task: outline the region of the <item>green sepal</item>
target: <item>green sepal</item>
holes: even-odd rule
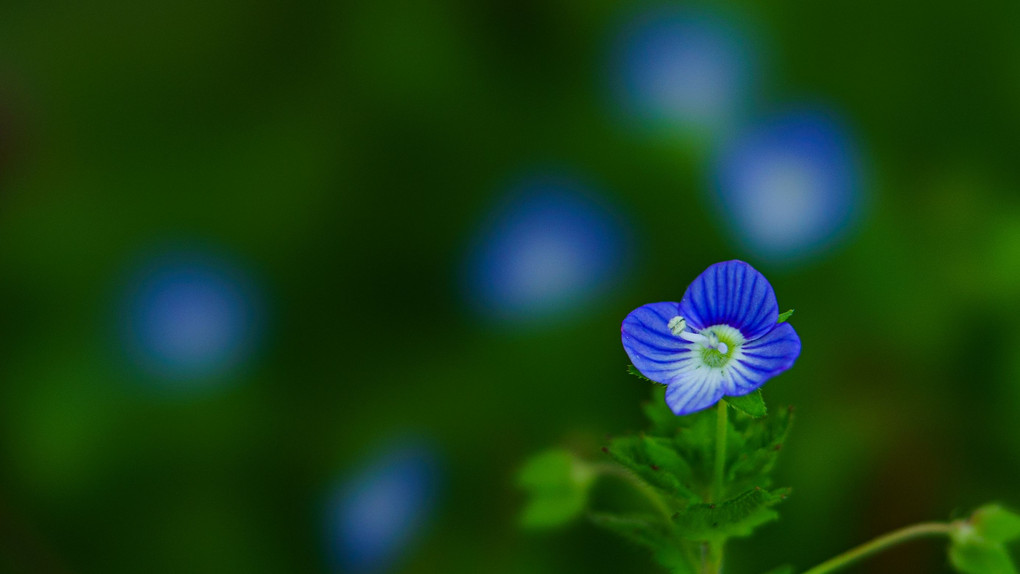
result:
[[[675,538],[675,531],[672,527],[661,520],[649,515],[622,515],[606,513],[590,513],[589,518],[595,524],[618,534],[636,543],[652,550],[655,561],[674,574],[696,574],[679,546],[682,543]]]
[[[655,382],[643,375],[637,368],[630,364],[627,364],[627,373],[640,379],[650,382]]]
[[[520,517],[520,524],[527,528],[543,529],[561,525],[580,515],[586,506],[590,487],[595,478],[595,472],[590,466],[566,450],[552,449],[538,454],[529,459],[517,475],[517,485],[528,492],[528,501]]]
[[[987,541],[1006,544],[1020,538],[1020,516],[1007,510],[998,504],[990,504],[981,507],[973,513],[969,521],[974,529],[974,533]]]
[[[756,390],[748,394],[741,396],[726,396],[724,399],[731,407],[754,418],[760,418],[766,416],[767,410],[762,394],[760,390]]]
[[[1018,574],[1009,554],[1001,544],[977,538],[972,538],[965,541],[957,541],[955,538],[949,549],[949,556],[951,564],[960,572],[966,574]]]
[[[789,318],[793,315],[795,311],[794,309],[792,309],[780,314],[778,317],[777,323],[783,323],[789,320]]]
[[[753,488],[733,498],[719,504],[700,504],[692,505],[676,516],[674,520],[683,538],[690,540],[722,540],[728,537],[742,537],[750,535],[757,526],[778,519],[778,513],[771,507],[786,499],[789,489],[770,491],[759,488]]]

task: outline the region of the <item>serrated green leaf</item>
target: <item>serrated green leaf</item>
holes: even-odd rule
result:
[[[754,418],[760,418],[766,416],[767,412],[766,406],[760,390],[755,390],[754,392],[741,396],[729,396],[725,397],[726,402],[733,408]]]
[[[793,417],[790,409],[774,409],[767,417],[760,419],[746,419],[743,425],[738,426],[738,431],[744,438],[742,449],[735,452],[728,461],[726,469],[727,482],[733,490],[739,492],[755,486],[770,486],[770,474],[778,459],[783,445],[786,441]]]
[[[540,453],[528,460],[517,476],[517,485],[528,492],[528,501],[520,518],[521,525],[527,528],[551,528],[567,522],[581,514],[587,503],[588,491],[595,477],[594,472],[582,461],[569,452],[561,449],[555,449]]]
[[[651,549],[656,562],[668,569],[674,574],[696,574],[687,560],[679,546],[681,542],[676,539],[673,527],[650,515],[624,515],[605,513],[590,513],[589,517],[593,523],[618,534],[638,544]]]
[[[629,436],[612,439],[606,451],[616,462],[628,469],[645,482],[663,491],[671,497],[686,500],[693,500],[697,498],[687,485],[692,481],[690,466],[671,448],[671,442],[667,439],[643,436]]]
[[[628,364],[627,369],[628,374],[644,380],[646,381],[655,383],[655,382],[643,375],[637,368],[632,365]]]
[[[663,472],[674,475],[682,483],[691,483],[694,478],[693,471],[687,461],[675,450],[673,441],[664,438],[644,436],[642,442],[649,461],[658,472]]]
[[[793,315],[795,311],[794,309],[791,309],[779,315],[777,323],[783,323],[787,321]]]
[[[689,540],[717,540],[732,536],[749,536],[756,527],[778,518],[778,513],[770,508],[786,498],[788,490],[770,491],[758,488],[754,488],[720,504],[700,504],[692,505],[676,516],[675,521],[682,537]]]
[[[954,537],[949,549],[949,556],[951,564],[960,572],[966,574],[1017,574],[1017,571],[1008,552],[1000,544],[975,537],[958,538]]]
[[[976,534],[988,541],[998,543],[1007,543],[1020,538],[1020,516],[1009,511],[997,504],[990,504],[982,507],[973,513],[969,521],[972,525]]]

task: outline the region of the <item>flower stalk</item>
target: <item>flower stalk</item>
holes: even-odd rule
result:
[[[939,522],[927,522],[905,527],[883,535],[852,549],[808,570],[803,574],[825,574],[836,571],[858,561],[905,542],[924,537],[941,536],[950,536],[955,527],[953,523]]]

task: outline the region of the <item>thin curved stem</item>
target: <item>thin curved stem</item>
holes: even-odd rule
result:
[[[832,572],[865,558],[907,541],[930,536],[949,536],[955,526],[951,523],[939,522],[927,522],[910,526],[885,534],[835,557],[805,572],[804,574],[823,574]]]

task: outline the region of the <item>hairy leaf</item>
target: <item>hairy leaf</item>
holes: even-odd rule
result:
[[[732,536],[748,536],[758,526],[778,518],[778,514],[770,508],[785,499],[788,494],[787,490],[768,491],[760,488],[754,488],[720,504],[697,504],[691,506],[676,516],[675,521],[683,537],[690,540],[717,540]]]
[[[692,471],[685,460],[672,448],[671,442],[667,439],[643,436],[629,436],[612,439],[606,451],[615,461],[628,469],[645,482],[662,490],[671,497],[686,500],[698,499],[689,487],[693,479]]]
[[[744,438],[741,450],[732,453],[726,468],[727,483],[737,492],[756,486],[767,486],[771,484],[770,474],[777,461],[782,448],[787,438],[793,417],[791,409],[774,409],[770,415],[762,419],[751,420],[745,425],[738,425],[738,431]]]

